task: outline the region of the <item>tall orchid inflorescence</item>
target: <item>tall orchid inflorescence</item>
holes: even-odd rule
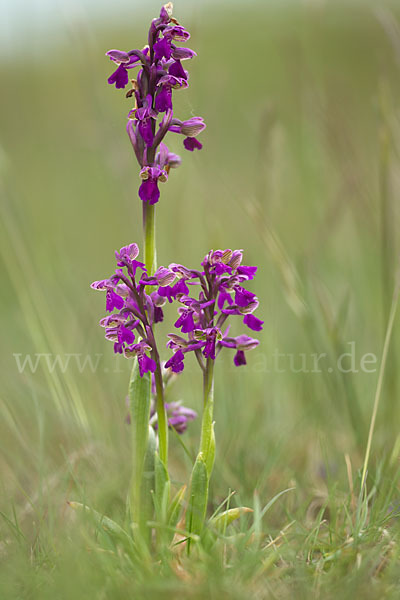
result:
[[[186,525],[189,549],[192,533],[200,536],[206,516],[209,480],[214,463],[215,445],[213,414],[214,396],[213,392],[214,364],[223,348],[234,349],[234,365],[246,365],[246,353],[258,345],[259,341],[244,333],[234,336],[230,331],[232,317],[241,319],[245,327],[258,333],[264,322],[254,315],[259,303],[255,293],[245,287],[255,278],[257,267],[243,265],[243,250],[210,250],[197,270],[175,263],[157,268],[155,246],[155,206],[160,196],[158,182],[166,181],[170,168],[180,165],[180,158],[169,151],[163,140],[168,132],[182,133],[184,147],[190,151],[202,147],[196,136],[206,127],[201,117],[195,117],[182,121],[173,117],[172,90],[188,87],[188,74],[181,62],[196,55],[188,48],[177,46],[177,42],[188,40],[189,34],[172,16],[172,3],[167,3],[150,26],[147,45],[141,50],[122,51],[110,50],[107,54],[117,67],[107,81],[119,88],[125,88],[129,81],[129,72],[137,66],[139,70],[126,96],[135,100],[135,107],[129,112],[127,130],[139,165],[142,182],[139,188],[139,196],[143,204],[144,261],[138,260],[139,248],[135,242],[115,252],[117,265],[114,273],[107,279],[93,282],[92,288],[106,292],[106,310],[109,314],[100,320],[100,325],[105,328],[105,337],[114,343],[114,352],[134,360],[129,390],[130,420],[133,431],[134,464],[130,501],[131,517],[139,526],[136,530],[151,543],[148,527],[154,509],[164,528],[173,531],[178,519],[180,505],[184,506],[185,485],[170,503],[170,479],[168,469],[168,428],[182,434],[197,414],[176,401],[165,402],[166,387],[184,369],[186,356],[193,352],[203,376],[203,410],[199,451],[192,471],[186,507]],[[174,323],[175,331],[171,332],[160,347],[156,333],[156,324],[164,320],[163,306],[176,303],[178,316]],[[166,351],[168,359],[163,363],[160,356]]]
[[[189,48],[178,46],[177,42],[186,42],[191,36],[172,16],[172,2],[162,7],[159,18],[152,21],[148,35],[148,44],[141,50],[134,49],[129,51],[111,50],[106,53],[118,67],[108,79],[109,84],[115,84],[116,88],[125,88],[129,82],[129,72],[139,66],[136,79],[131,79],[132,88],[125,94],[129,98],[134,98],[135,105],[128,115],[127,131],[140,167],[140,176],[143,181],[139,188],[139,196],[143,202],[152,205],[158,202],[160,195],[158,183],[167,181],[170,169],[179,166],[181,160],[179,156],[169,151],[163,141],[168,131],[184,135],[183,145],[188,150],[202,149],[202,145],[196,137],[205,127],[202,117],[193,117],[183,121],[173,117],[172,91],[187,88],[189,76],[181,62],[193,58],[197,54]]]

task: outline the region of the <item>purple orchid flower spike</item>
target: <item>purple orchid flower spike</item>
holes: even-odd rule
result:
[[[229,327],[223,335],[222,328],[228,318],[235,315],[240,316],[247,327],[254,331],[261,331],[263,324],[262,320],[253,315],[259,303],[255,294],[244,287],[245,283],[254,279],[258,267],[242,266],[242,250],[224,250],[210,251],[202,263],[203,271],[190,270],[181,265],[169,264],[169,271],[175,273],[179,279],[171,284],[160,285],[157,294],[169,301],[178,300],[180,304],[178,311],[179,316],[175,323],[175,327],[180,330],[182,335],[170,334],[167,347],[175,352],[166,363],[166,367],[176,374],[184,370],[184,357],[189,352],[194,351],[201,366],[205,358],[214,361],[223,347],[236,349],[234,364],[238,366],[246,364],[245,353],[258,345],[259,341],[246,335],[235,337],[228,337]],[[191,296],[197,290],[196,297]]]
[[[112,314],[101,319],[100,325],[105,328],[105,338],[114,342],[114,353],[123,354],[126,358],[137,356],[140,376],[148,372],[154,373],[157,367],[156,360],[158,355],[153,332],[154,324],[163,320],[163,312],[161,306],[167,301],[155,292],[148,295],[145,290],[149,282],[157,284],[164,283],[171,283],[177,277],[171,270],[161,267],[152,278],[148,278],[145,265],[137,259],[139,252],[138,244],[133,243],[115,252],[118,267],[113,275],[108,279],[93,282],[90,287],[106,292],[106,310]],[[141,274],[138,282],[138,270]],[[136,343],[136,335],[140,339]]]
[[[181,161],[179,156],[169,152],[163,141],[168,132],[178,133],[184,136],[183,144],[185,149],[192,151],[203,147],[197,136],[207,127],[201,117],[193,117],[183,121],[173,118],[173,91],[188,87],[189,73],[184,67],[184,61],[189,60],[197,55],[191,48],[178,46],[182,42],[187,42],[191,35],[172,16],[172,4],[168,3],[161,8],[160,15],[151,22],[148,37],[148,45],[141,50],[134,49],[127,52],[114,49],[105,53],[117,68],[108,79],[108,83],[119,89],[127,88],[131,71],[137,67],[136,79],[131,79],[132,86],[125,96],[134,99],[134,108],[129,111],[127,130],[137,160],[141,168],[140,175],[142,179],[138,194],[144,204],[153,205],[159,201],[160,195],[158,183],[167,181],[169,170],[180,165]]]

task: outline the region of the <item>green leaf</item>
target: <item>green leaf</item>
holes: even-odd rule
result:
[[[210,519],[209,524],[216,529],[222,533],[226,528],[229,525],[234,521],[239,518],[244,514],[253,512],[252,508],[244,507],[236,507],[225,511]]]
[[[285,489],[276,494],[265,506],[262,510],[259,515],[260,520],[262,519],[267,512],[280,497],[290,491],[292,491],[296,489],[295,487],[292,487]],[[256,512],[256,506],[253,511]],[[255,496],[255,502],[256,500],[256,494]]]
[[[197,458],[192,472],[191,479],[189,506],[186,519],[186,528],[191,534],[200,535],[203,529],[206,512],[208,496],[208,476],[206,464],[202,453],[200,452]]]
[[[214,401],[213,378],[213,361],[207,358],[207,368],[204,386],[204,391],[205,399],[202,420],[202,427],[200,445],[200,451],[202,454],[207,467],[208,474],[208,478],[210,478],[213,466],[215,455],[215,442],[213,416]]]
[[[288,492],[297,488],[292,487],[281,491],[278,493],[261,509],[260,499],[257,491],[254,492],[254,511],[253,524],[251,528],[249,529],[248,534],[254,533],[255,540],[253,544],[258,545],[262,536],[262,520],[264,516],[277,500],[282,496]]]
[[[157,442],[156,435],[152,426],[148,425],[148,429],[149,431],[142,475],[140,494],[141,520],[140,520],[142,532],[146,532],[147,528],[147,522],[152,519],[154,510],[152,494],[155,489],[155,457]]]
[[[174,497],[169,507],[168,516],[168,524],[172,527],[176,527],[178,522],[184,497],[186,492],[187,486],[183,485],[178,491]]]
[[[129,387],[129,396],[131,420],[133,453],[133,468],[131,488],[129,499],[129,503],[131,518],[142,527],[151,511],[152,501],[151,496],[140,493],[148,486],[143,486],[143,478],[145,466],[146,453],[150,461],[151,450],[148,449],[149,439],[150,402],[151,388],[151,383],[149,373],[145,373],[143,377],[140,377],[138,362],[135,356]],[[146,469],[150,466],[147,464]],[[152,471],[151,464],[150,471]]]
[[[111,519],[101,514],[87,505],[78,502],[70,501],[67,503],[72,509],[90,514],[95,524],[101,529],[112,536],[114,538],[129,544],[131,546],[133,542],[132,538],[128,534],[121,526]]]

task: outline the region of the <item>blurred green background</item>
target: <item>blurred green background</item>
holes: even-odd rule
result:
[[[347,493],[349,462],[354,472],[361,466],[399,256],[400,130],[400,3],[300,1],[294,2],[232,3],[175,2],[175,15],[191,33],[190,45],[199,56],[189,63],[190,88],[175,93],[174,111],[180,119],[201,114],[207,123],[201,153],[185,153],[178,136],[170,136],[169,147],[183,156],[182,166],[170,175],[157,208],[158,264],[179,262],[195,268],[210,248],[244,248],[246,264],[260,265],[253,289],[261,300],[257,315],[265,321],[260,347],[248,355],[248,367],[233,369],[231,354],[223,357],[216,370],[216,429],[218,452],[210,502],[215,505],[233,488],[244,503],[250,502],[256,488],[263,503],[284,488],[296,486],[290,497],[270,512],[266,525],[279,531],[291,511],[305,519],[314,500],[327,495],[327,471],[331,472],[341,490]],[[133,241],[141,242],[141,205],[137,196],[138,168],[124,128],[131,101],[106,83],[112,66],[103,53],[110,48],[129,49],[145,45],[148,22],[160,10],[157,2],[127,5],[120,11],[88,4],[84,12],[64,8],[58,21],[36,19],[11,32],[0,65],[2,88],[0,103],[1,282],[0,509],[9,516],[14,510],[34,549],[42,530],[49,532],[58,553],[71,523],[65,500],[85,498],[106,514],[122,514],[130,465],[129,431],[124,419],[130,362],[116,359],[97,322],[104,315],[104,297],[88,288],[91,281],[108,276],[114,269],[114,250]],[[395,326],[372,453],[372,464],[392,453],[399,429],[399,326]],[[67,354],[90,355],[98,368],[80,368],[72,357],[67,368],[49,368],[44,357],[34,373],[27,367],[20,373],[15,355],[60,355],[63,365]],[[201,378],[193,361],[174,389],[188,406],[201,409]],[[187,478],[189,465],[179,444],[171,439],[172,467],[177,482]],[[353,348],[358,372],[341,373],[335,366],[337,357]],[[326,353],[320,373],[300,372],[304,353],[308,371],[313,371],[312,353]],[[197,448],[199,423],[191,425],[184,439],[192,453]],[[362,372],[359,360],[368,352],[378,357],[373,373]],[[7,556],[10,537],[5,523],[0,556]],[[17,558],[7,583],[19,578],[22,558]],[[174,313],[167,307],[163,332],[170,331]],[[277,367],[273,354],[286,354]],[[21,590],[34,588],[22,582]]]

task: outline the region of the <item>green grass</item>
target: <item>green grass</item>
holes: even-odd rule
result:
[[[260,299],[259,315],[265,320],[260,347],[250,354],[247,368],[234,369],[227,354],[216,366],[215,408],[217,455],[209,502],[209,516],[233,490],[230,507],[244,505],[255,510],[227,529],[215,543],[186,556],[182,545],[153,562],[135,560],[91,519],[72,510],[66,501],[82,501],[122,524],[130,476],[130,435],[125,419],[130,363],[117,362],[98,325],[105,299],[87,286],[113,271],[113,249],[142,238],[137,169],[124,129],[128,100],[105,84],[110,65],[103,55],[108,48],[140,45],[145,36],[145,24],[127,16],[120,29],[94,23],[66,24],[62,35],[69,41],[51,49],[32,33],[32,52],[0,65],[2,88],[0,119],[0,266],[2,275],[0,433],[0,599],[38,599],[215,598],[221,599],[274,598],[398,598],[400,593],[399,460],[399,323],[394,322],[372,440],[365,487],[361,490],[362,472],[399,257],[399,82],[400,12],[394,2],[371,3],[295,2],[214,10],[186,8],[184,24],[190,29],[197,57],[190,66],[191,88],[176,95],[178,116],[203,115],[207,123],[202,153],[182,154],[183,165],[169,177],[157,210],[158,260],[163,263],[180,262],[195,267],[210,248],[245,248],[246,263],[261,266],[254,288]],[[36,373],[19,373],[14,355],[31,353],[101,355],[95,372],[71,362],[67,369],[39,367]],[[321,373],[277,371],[273,351],[295,355],[295,368],[301,369],[301,354],[328,354]],[[201,409],[201,378],[194,360],[174,389],[187,405]],[[170,436],[171,468],[175,486],[188,480],[191,465],[175,436]],[[342,353],[348,351],[354,341],[358,372],[327,371]],[[200,423],[192,424],[184,437],[189,453],[196,454]],[[378,357],[375,373],[362,372],[359,359],[368,352]],[[172,149],[180,152],[180,140],[173,140]]]

